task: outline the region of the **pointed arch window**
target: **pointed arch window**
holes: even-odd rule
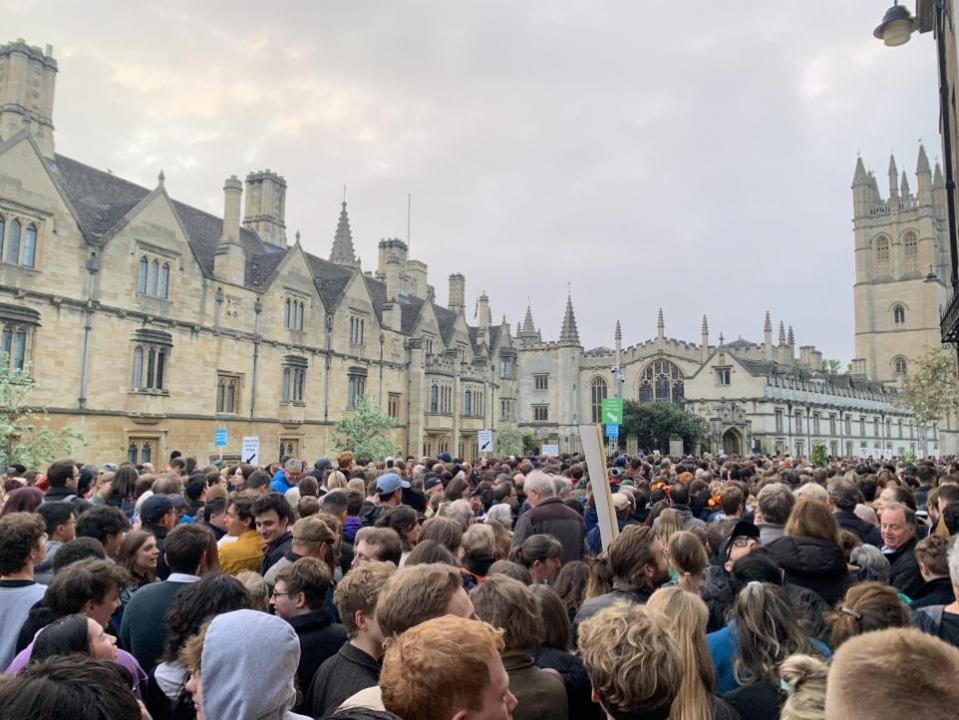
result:
[[[433,383],[430,390],[430,413],[439,413],[439,388],[437,384]]]
[[[146,256],[142,256],[139,261],[138,284],[138,292],[145,295],[147,291],[147,282],[149,266],[149,261]]]
[[[905,324],[905,310],[904,306],[900,304],[896,304],[893,308],[893,322],[895,326],[901,326]]]
[[[157,296],[158,290],[159,260],[153,259],[150,265],[148,280],[148,294],[155,297]]]
[[[896,375],[904,377],[907,375],[908,367],[908,360],[903,356],[897,356],[893,361],[894,370]]]
[[[915,269],[918,262],[918,239],[915,232],[910,231],[905,234],[903,241],[903,255],[906,266],[910,269]]]
[[[639,396],[640,402],[671,402],[679,404],[684,403],[684,379],[681,370],[674,364],[667,360],[658,360],[648,364],[640,377],[639,390]]]
[[[7,234],[5,259],[7,263],[18,264],[19,257],[22,227],[20,221],[15,219],[10,224]]]
[[[464,400],[463,415],[467,416],[471,416],[473,413],[473,394],[471,389],[466,389],[464,393]]]
[[[288,328],[291,327],[291,299],[287,298],[284,304],[284,326]]]
[[[601,410],[602,400],[608,396],[608,386],[606,380],[600,377],[594,377],[590,384],[591,414],[593,423],[598,423],[602,422],[602,414]]]
[[[22,266],[31,268],[35,266],[36,245],[37,237],[37,227],[31,224],[26,231],[24,240]]]
[[[877,239],[875,247],[876,257],[876,265],[879,270],[888,270],[891,266],[890,243],[888,238],[884,236]]]
[[[164,263],[160,270],[158,291],[157,296],[162,299],[167,299],[168,295],[170,268],[169,263]]]

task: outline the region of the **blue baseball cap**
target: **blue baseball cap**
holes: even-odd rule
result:
[[[378,478],[376,482],[376,492],[381,495],[387,495],[395,492],[401,488],[409,488],[410,484],[404,480],[396,473],[385,473]]]

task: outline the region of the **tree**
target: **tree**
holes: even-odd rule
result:
[[[820,442],[816,442],[810,456],[810,460],[816,467],[825,467],[828,463],[828,454],[826,446]]]
[[[47,411],[43,406],[28,406],[27,397],[38,385],[30,374],[30,367],[26,366],[21,370],[11,369],[6,353],[0,353],[0,466],[5,468],[13,464],[21,464],[29,468],[39,469],[44,467],[57,456],[72,455],[75,444],[85,444],[83,435],[69,427],[54,431],[45,424],[38,424]]]
[[[955,359],[938,350],[932,350],[914,360],[909,367],[909,373],[903,384],[903,390],[896,403],[910,410],[923,438],[930,424],[941,421],[949,414],[959,410],[959,381],[957,377]]]
[[[523,446],[522,450],[525,455],[530,453],[538,455],[540,451],[540,445],[537,441],[536,437],[530,432],[522,432],[522,439]]]
[[[684,411],[677,405],[670,403],[641,403],[627,399],[624,403],[623,427],[620,432],[621,441],[628,435],[636,435],[640,448],[668,453],[670,435],[677,435],[682,438],[685,448],[689,450],[706,436],[707,428],[706,422],[700,417]]]
[[[524,449],[524,434],[514,425],[508,424],[502,426],[496,433],[494,441],[495,454],[500,456],[511,455],[519,455],[523,453]]]
[[[840,373],[841,369],[841,361],[834,359],[825,359],[822,363],[822,370],[825,374],[832,375],[836,375]]]
[[[382,461],[388,456],[397,454],[397,448],[387,434],[395,425],[395,420],[377,406],[373,406],[364,398],[358,398],[354,407],[335,427],[336,448],[341,451],[348,450],[353,452],[356,457],[369,457],[376,461]]]

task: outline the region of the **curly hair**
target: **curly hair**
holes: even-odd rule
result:
[[[738,594],[733,613],[739,637],[739,645],[734,666],[735,678],[740,685],[748,686],[762,681],[777,682],[776,667],[791,654],[812,652],[812,646],[802,630],[797,610],[784,589],[777,585],[752,581],[748,583]]]
[[[779,678],[789,689],[786,700],[780,715],[780,720],[820,720],[825,717],[825,699],[829,666],[820,659],[809,655],[797,654],[789,657],[779,666]]]
[[[31,552],[39,551],[41,540],[45,532],[45,523],[39,515],[25,512],[14,512],[0,518],[0,574],[5,575],[20,571],[28,562]]]
[[[205,621],[212,617],[223,613],[241,609],[251,609],[252,600],[249,592],[243,584],[233,576],[221,573],[212,573],[191,584],[178,595],[175,603],[168,617],[169,632],[161,662],[176,660],[180,650],[188,638],[196,634]]]

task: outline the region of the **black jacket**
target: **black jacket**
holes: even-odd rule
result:
[[[773,541],[765,546],[769,555],[785,572],[785,582],[802,586],[819,594],[828,605],[832,606],[842,598],[847,584],[848,571],[844,555],[840,546],[834,542],[817,538],[784,536]]]
[[[885,556],[890,563],[890,584],[910,598],[914,597],[920,593],[924,582],[919,571],[918,564],[915,558],[914,550],[918,540],[915,537],[892,553],[885,553]]]
[[[292,618],[288,621],[298,636],[301,653],[296,675],[299,686],[304,693],[304,703],[306,703],[305,692],[321,664],[336,654],[347,640],[346,629],[341,625],[332,623],[330,615],[322,609]]]
[[[314,717],[323,717],[337,708],[348,698],[360,691],[377,685],[379,681],[380,662],[347,641],[336,654],[322,663],[313,678],[312,684],[307,694],[309,714]]]
[[[843,510],[837,510],[835,513],[835,518],[841,530],[847,530],[854,533],[865,543],[878,547],[882,547],[882,542],[881,533],[878,527],[858,517],[853,511]]]
[[[268,545],[264,549],[264,558],[261,565],[261,575],[265,576],[268,570],[288,553],[292,553],[292,532],[287,532],[272,544]]]
[[[955,599],[951,579],[948,577],[940,577],[924,583],[917,594],[914,596],[910,596],[913,601],[912,608],[913,610],[925,607],[939,605],[950,605]]]
[[[171,571],[166,562],[164,549],[165,539],[169,531],[167,528],[148,524],[144,524],[143,529],[153,534],[155,538],[158,552],[156,576],[158,580],[165,581],[169,576]]]
[[[563,563],[584,559],[586,547],[585,543],[586,531],[583,516],[564,504],[562,500],[556,497],[551,497],[540,502],[537,506],[522,514],[517,522],[512,543],[513,547],[518,547],[530,536],[536,534],[550,534],[562,543],[564,554]]]
[[[541,647],[526,653],[532,658],[535,665],[540,668],[556,670],[565,680],[569,711],[569,716],[578,720],[600,720],[605,717],[598,703],[592,702],[591,695],[592,687],[584,665],[580,659],[571,653],[550,647]]]
[[[77,494],[77,490],[66,487],[51,487],[45,494],[42,504],[66,501],[68,497],[76,515],[79,515],[86,510],[92,507],[92,504]]]

